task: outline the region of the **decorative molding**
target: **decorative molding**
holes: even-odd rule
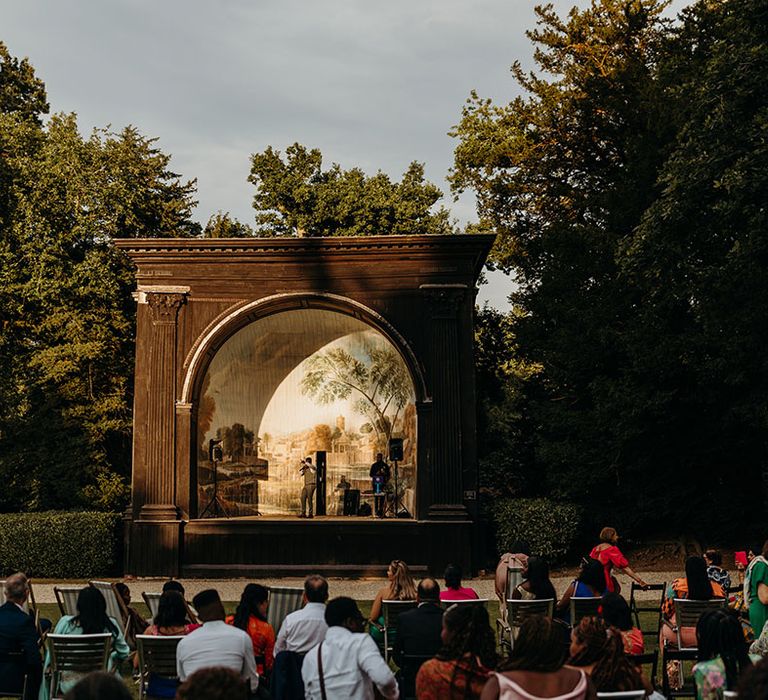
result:
[[[152,312],[152,317],[153,325],[175,325],[178,310],[184,302],[186,296],[184,293],[168,292],[160,292],[155,291],[146,293],[146,301]]]
[[[418,289],[428,298],[432,312],[433,318],[454,318],[461,304],[464,300],[467,294],[468,286],[463,284],[421,284]]]
[[[175,405],[175,410],[177,415],[191,414],[192,409],[193,405],[192,403],[188,403],[177,401]]]

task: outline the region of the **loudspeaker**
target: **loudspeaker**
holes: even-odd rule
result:
[[[316,499],[315,514],[319,516],[326,515],[326,468],[327,464],[325,451],[317,451],[315,465],[317,470],[316,475]]]
[[[389,441],[389,461],[403,461],[403,438],[391,438]]]
[[[343,516],[352,516],[357,515],[360,505],[360,489],[347,489],[344,494]]]

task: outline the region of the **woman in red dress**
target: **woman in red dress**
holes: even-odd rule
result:
[[[593,548],[589,556],[598,561],[603,565],[605,573],[607,591],[619,593],[621,588],[618,582],[612,574],[614,568],[626,574],[636,581],[641,587],[646,587],[647,583],[632,570],[627,559],[619,549],[617,545],[619,538],[616,530],[611,527],[604,527],[600,533],[600,543]]]
[[[274,659],[275,632],[271,624],[267,623],[268,589],[259,584],[250,583],[246,585],[235,613],[226,618],[226,622],[245,631],[252,640],[254,655],[259,676],[268,679],[273,667]]]

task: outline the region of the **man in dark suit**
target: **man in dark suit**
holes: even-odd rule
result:
[[[433,657],[439,650],[443,643],[441,638],[443,609],[440,604],[439,596],[440,588],[438,582],[432,578],[425,578],[418,584],[417,593],[418,607],[398,615],[396,637],[393,652],[394,660],[400,668],[398,679],[401,686],[401,693],[405,694],[412,693],[416,674],[424,659]],[[403,655],[425,657],[418,660],[404,660]]]
[[[39,637],[33,617],[22,609],[29,595],[29,588],[26,576],[22,573],[17,573],[5,580],[5,591],[6,603],[0,607],[0,695],[6,692],[21,692],[26,674],[27,678],[27,692],[25,697],[29,699],[37,698],[42,675],[42,663],[39,647]]]

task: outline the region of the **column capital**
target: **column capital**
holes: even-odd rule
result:
[[[184,302],[186,297],[186,293],[176,292],[160,292],[154,291],[146,293],[146,301],[150,308],[152,313],[152,319],[153,325],[162,325],[166,324],[175,325],[178,310]]]
[[[460,305],[465,299],[468,289],[467,285],[461,284],[423,284],[418,288],[427,298],[430,304],[433,318],[453,318],[455,317]]]

